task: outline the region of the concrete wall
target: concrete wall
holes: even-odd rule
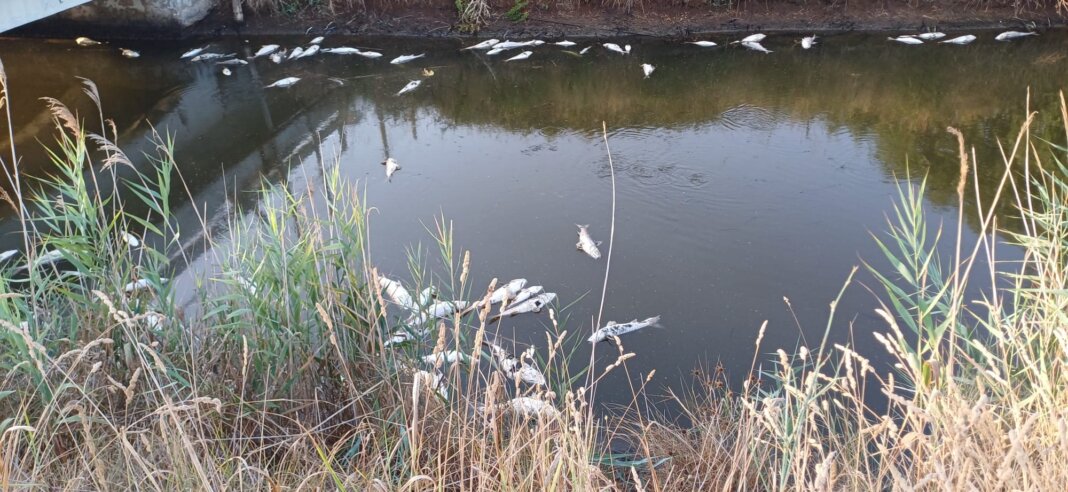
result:
[[[98,27],[122,27],[127,29],[144,30],[160,29],[175,30],[188,27],[205,17],[213,6],[217,5],[217,0],[95,0],[88,4],[68,10],[56,16],[57,20],[65,24],[83,24]]]
[[[85,3],[90,0],[0,0],[0,32],[6,31]]]

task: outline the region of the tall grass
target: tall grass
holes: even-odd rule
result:
[[[401,280],[414,295],[430,285],[437,289],[437,300],[477,300],[497,287],[471,284],[469,251],[459,254],[452,246],[452,225],[442,217],[430,229],[437,251],[409,251],[409,272],[379,272],[371,261],[368,246],[372,232],[358,188],[339,177],[338,163],[320,162],[306,191],[283,186],[264,186],[257,207],[237,212],[226,237],[212,238],[210,231],[178,231],[168,201],[180,188],[180,176],[167,137],[159,136],[153,171],[120,181],[117,168],[129,165],[104,120],[89,123],[52,100],[56,138],[49,146],[56,174],[35,186],[10,173],[19,195],[9,203],[20,209],[29,254],[0,266],[0,487],[81,489],[601,490],[1063,490],[1068,485],[1068,132],[1064,145],[1031,138],[1031,116],[994,161],[969,152],[961,134],[959,203],[977,189],[977,166],[993,166],[1003,174],[993,202],[983,203],[980,242],[965,245],[960,230],[945,234],[925,219],[923,182],[902,181],[887,232],[874,236],[893,268],[889,273],[868,268],[881,286],[885,332],[876,335],[896,363],[893,368],[873,367],[864,354],[825,339],[818,345],[763,360],[762,328],[753,367],[764,367],[740,388],[730,388],[721,372],[701,373],[690,395],[679,395],[690,424],[682,428],[638,405],[605,418],[592,390],[611,371],[626,371],[631,355],[620,339],[609,349],[617,358],[606,367],[585,366],[572,359],[590,327],[562,326],[552,310],[544,344],[534,348],[533,360],[547,375],[547,387],[528,386],[506,378],[483,349],[483,341],[501,343],[518,354],[489,321],[489,308],[416,324],[378,288],[380,276]],[[200,297],[199,309],[181,310],[166,278],[181,270],[181,238],[203,232],[220,266],[194,281]],[[1001,232],[993,211],[1007,199],[1027,224],[1022,233]],[[1019,265],[997,264],[998,242],[1013,242],[1027,254]],[[424,364],[425,353],[457,350],[469,356],[469,362]],[[825,332],[844,328],[832,300]],[[888,407],[878,412],[864,403],[876,391],[885,396]],[[386,346],[393,333],[404,329],[414,339],[395,346]],[[937,256],[938,243],[951,240],[955,253],[950,259]],[[48,252],[57,250],[63,259],[26,268]],[[986,283],[985,296],[967,299],[970,283]],[[514,402],[540,402],[538,411],[518,412]],[[976,266],[999,266],[990,277],[978,277]],[[127,283],[143,280],[143,289],[127,292]],[[8,95],[0,72],[0,105]],[[142,240],[135,248],[126,238],[132,233]],[[17,159],[2,164],[17,172]],[[1060,103],[1066,130],[1068,108]]]

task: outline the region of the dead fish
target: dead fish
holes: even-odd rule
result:
[[[535,386],[546,386],[547,381],[543,373],[536,365],[534,361],[534,347],[529,347],[520,357],[521,366],[512,375],[513,380]],[[529,359],[530,363],[527,362]]]
[[[532,51],[525,51],[521,53],[505,60],[506,62],[515,61],[519,61],[528,59],[532,55]]]
[[[289,60],[293,60],[300,57],[303,53],[305,48],[301,47],[297,47],[292,50],[286,59]]]
[[[306,49],[301,53],[293,59],[298,59],[312,56],[319,52],[321,46],[317,45],[313,45]]]
[[[127,293],[132,293],[150,288],[152,285],[148,279],[141,279],[129,283],[124,286],[124,291]],[[166,278],[160,278],[159,280],[160,284],[165,284],[169,280]]]
[[[438,293],[436,287],[430,286],[425,288],[419,293],[418,300],[418,306],[424,306],[428,305],[431,301],[437,297]]]
[[[895,38],[893,37],[886,38],[889,40],[904,44],[911,45],[919,45],[925,43],[921,40],[911,36],[899,36]]]
[[[413,382],[414,390],[417,394],[423,388],[431,389],[444,400],[448,400],[448,390],[445,384],[443,375],[436,372],[432,374],[426,371],[420,370],[413,375]]]
[[[122,56],[128,58],[132,59],[140,57],[140,53],[134,50],[124,48],[120,48],[120,52]]]
[[[402,55],[397,57],[390,61],[391,64],[397,65],[409,62],[416,59],[424,57],[425,53],[417,55]]]
[[[687,43],[689,44],[693,44],[700,47],[713,47],[717,46],[717,43],[711,41],[701,40],[699,41],[692,41]]]
[[[617,337],[650,326],[659,324],[660,316],[654,316],[641,321],[635,319],[628,323],[618,324],[613,321],[609,321],[605,326],[595,331],[588,339],[589,342],[596,343],[604,340],[610,337]]]
[[[653,65],[649,64],[646,63],[641,65],[644,74],[644,78],[649,78],[652,73],[654,72],[655,68]]]
[[[520,363],[512,354],[492,341],[484,340],[482,344],[488,348],[495,363],[500,371],[510,378],[512,373],[519,367]]]
[[[611,51],[616,52],[625,56],[628,52],[626,51],[617,44],[613,43],[603,43],[603,47]]]
[[[141,241],[137,237],[132,234],[128,232],[123,232],[120,237],[123,241],[131,247],[136,248],[141,245]]]
[[[515,295],[514,299],[510,300],[508,304],[517,304],[523,302],[532,297],[545,291],[542,285],[528,287],[523,289]]]
[[[11,258],[20,252],[18,251],[20,250],[10,250],[0,253],[0,262],[3,262]]]
[[[197,62],[211,60],[215,59],[228,58],[236,56],[234,53],[227,54],[211,53],[203,53],[194,57],[189,61],[193,62]]]
[[[310,44],[315,45],[317,45],[321,43],[325,39],[323,36],[319,36],[317,37],[316,37],[310,41]]]
[[[577,43],[571,41],[565,40],[561,41],[555,42],[553,44],[558,46],[565,47],[571,47],[576,45]]]
[[[414,90],[420,86],[422,82],[421,80],[413,80],[407,84],[400,90],[395,94],[398,96],[410,92]]]
[[[301,80],[300,78],[296,77],[286,77],[275,82],[265,87],[266,88],[284,88],[292,86]]]
[[[758,42],[742,42],[742,46],[748,49],[761,52],[769,54],[773,52],[767,49]]]
[[[817,36],[813,35],[807,36],[802,38],[800,43],[803,49],[809,49],[813,47],[816,43]]]
[[[530,312],[539,313],[543,307],[553,301],[556,297],[556,293],[543,293],[521,303],[513,304],[507,309],[495,316],[489,321],[493,322],[503,317],[507,317]]]
[[[276,44],[267,44],[269,45],[264,45],[250,58],[254,59],[263,56],[267,56],[272,54],[276,52],[280,49],[280,46]]]
[[[1025,37],[1030,36],[1035,36],[1039,34],[1035,32],[1025,32],[1011,31],[1007,31],[997,35],[994,40],[1001,41],[1007,41],[1011,40]]]
[[[91,39],[87,37],[77,37],[74,42],[79,46],[93,46],[102,44],[101,42]]]
[[[506,407],[519,416],[530,418],[543,418],[554,419],[560,417],[560,412],[549,403],[543,400],[531,397],[517,397],[508,402]]]
[[[221,72],[223,75],[228,77],[232,75],[232,73],[230,69],[224,67]]]
[[[487,304],[493,305],[501,303],[513,298],[521,292],[528,281],[523,278],[519,278],[510,281],[502,287],[498,288],[490,295],[488,299],[482,299],[475,303],[472,307],[476,309]]]
[[[47,251],[46,252],[38,256],[30,267],[35,268],[58,261],[64,258],[65,251],[59,249]]]
[[[401,283],[380,275],[378,278],[379,287],[383,290],[385,295],[393,302],[404,309],[413,310],[418,309],[410,293],[405,289]]]
[[[339,55],[352,55],[359,54],[360,50],[356,48],[348,47],[338,47],[336,48],[325,48],[321,50],[323,53],[327,53]]]
[[[277,52],[270,55],[269,58],[273,63],[280,64],[285,58],[285,53],[284,51],[282,52]]]
[[[363,51],[361,50],[360,52],[356,53],[357,55],[373,59],[383,56],[381,53],[370,51]]]
[[[462,352],[454,350],[449,351],[433,353],[422,357],[423,362],[430,365],[447,364],[452,364],[458,362],[468,363],[471,359],[470,356]]]
[[[946,36],[946,34],[941,32],[925,32],[927,33],[922,33],[915,36],[916,37],[923,40],[937,40],[942,38]]]
[[[419,330],[414,333],[406,330],[397,330],[382,344],[386,347],[390,347],[404,343],[413,340],[418,336],[419,337],[425,336],[427,332],[426,330]]]
[[[732,42],[732,44],[743,43],[758,43],[766,38],[766,35],[762,33],[756,33],[758,34],[753,34],[745,37],[740,40]]]
[[[217,65],[223,66],[230,65],[247,65],[248,63],[247,61],[239,59],[231,59],[222,61],[214,63]]]
[[[440,319],[445,318],[467,307],[468,303],[464,301],[439,301],[432,304],[420,313],[414,314],[406,320],[406,324],[411,325],[420,325],[431,319]]]
[[[506,50],[499,48],[494,48],[486,52],[487,57],[488,56],[493,56],[501,53]]]
[[[593,46],[588,46],[579,51],[579,55],[583,55],[589,51],[592,47]]]
[[[185,59],[194,57],[200,54],[206,50],[209,46],[202,46],[204,47],[195,48],[188,51],[184,53],[180,56],[180,59]]]
[[[525,42],[504,41],[493,46],[494,49],[503,50],[508,50],[526,46],[530,46]]]
[[[589,234],[588,229],[589,225],[576,225],[579,229],[578,233],[579,239],[576,245],[577,249],[586,253],[593,259],[599,259],[601,256],[598,246],[602,243],[598,242],[594,242]]]
[[[391,181],[391,178],[394,173],[401,169],[399,165],[396,160],[391,157],[381,162],[382,165],[386,166],[385,170],[387,178],[387,181]],[[399,95],[403,93],[403,89],[402,92],[397,94]]]
[[[941,43],[946,44],[966,45],[976,40],[976,36],[972,35],[963,35],[949,40],[941,41]]]
[[[236,282],[252,296],[256,296],[259,290],[255,284],[244,276],[239,274],[235,276]]]
[[[464,50],[484,50],[489,49],[500,42],[498,39],[489,39],[467,47],[461,49]]]

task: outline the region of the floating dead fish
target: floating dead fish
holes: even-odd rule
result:
[[[399,65],[400,64],[406,63],[411,61],[425,56],[425,53],[417,55],[402,55],[397,57],[390,61],[391,64]]]
[[[1011,40],[1025,37],[1030,36],[1035,36],[1039,33],[1033,32],[1006,31],[997,35],[994,40],[1001,41],[1007,41]]]
[[[579,239],[576,245],[577,249],[584,252],[594,259],[599,259],[601,256],[598,246],[602,243],[593,241],[588,231],[589,225],[576,225],[579,229],[578,233]]]
[[[399,96],[406,93],[410,92],[414,90],[420,86],[422,82],[421,80],[414,80],[406,84],[402,89],[398,91],[396,95]]]
[[[120,237],[123,241],[131,247],[136,248],[141,245],[141,241],[137,237],[132,234],[128,232],[123,232]]]
[[[334,48],[325,48],[321,50],[324,53],[339,55],[353,55],[360,54],[360,50],[356,48],[348,47],[338,47]]]
[[[248,63],[247,61],[239,59],[231,59],[222,61],[214,63],[217,65],[223,66],[230,65],[247,65]]]
[[[418,300],[419,306],[427,306],[431,301],[437,297],[438,293],[436,287],[430,286],[425,288],[419,293]]]
[[[230,69],[224,67],[221,72],[223,75],[228,77],[232,75],[232,73]]]
[[[742,46],[748,49],[761,52],[769,54],[773,52],[767,49],[763,45],[758,42],[742,42]]]
[[[488,56],[493,56],[501,53],[506,50],[499,48],[494,48],[486,52],[487,57]]]
[[[399,306],[408,310],[413,310],[418,309],[412,297],[408,291],[398,282],[383,276],[379,276],[378,279],[379,286],[390,300]]]
[[[19,253],[19,250],[9,250],[1,253],[0,254],[0,262],[3,262],[11,258]]]
[[[152,285],[149,279],[141,279],[129,283],[124,286],[124,291],[127,293],[132,293],[150,288]],[[167,283],[168,279],[166,278],[160,278],[159,281],[161,285]]]
[[[266,45],[262,45],[259,49],[251,58],[255,59],[262,56],[267,56],[272,54],[276,52],[280,49],[280,46],[276,44],[270,44]]]
[[[635,319],[630,322],[620,324],[610,321],[603,327],[595,331],[588,339],[589,342],[596,343],[607,339],[610,337],[617,337],[627,333],[639,330],[649,326],[658,325],[661,316],[654,316],[641,321]]]
[[[196,62],[212,60],[232,57],[237,56],[233,53],[228,54],[210,53],[203,53],[194,57],[189,61]]]
[[[185,59],[194,57],[204,52],[209,46],[202,46],[204,47],[195,48],[188,51],[184,53],[180,56],[180,59]]]
[[[534,386],[546,386],[547,381],[543,373],[537,367],[524,362],[520,368],[513,373],[513,379]]]
[[[122,56],[128,58],[132,59],[140,57],[140,53],[134,50],[124,48],[120,48],[120,52]]]
[[[454,350],[449,351],[433,353],[422,357],[423,362],[430,365],[447,364],[452,364],[458,362],[468,363],[471,359],[470,356],[462,352]]]
[[[937,40],[942,38],[946,36],[946,34],[939,32],[925,32],[927,33],[922,33],[914,36],[923,40]]]
[[[503,317],[507,317],[530,312],[539,313],[543,307],[553,301],[556,297],[556,293],[544,293],[520,303],[514,303],[507,309],[495,316],[489,321],[493,322]]]
[[[371,51],[362,51],[362,50],[356,55],[362,56],[366,58],[375,59],[380,57],[383,56],[382,54],[377,52]]]
[[[564,40],[562,41],[554,42],[553,44],[558,46],[565,47],[571,47],[576,45],[577,43],[568,40]]]
[[[300,78],[296,77],[286,77],[275,82],[265,87],[266,88],[284,88],[292,86],[301,80]]]
[[[391,181],[391,176],[401,169],[401,168],[396,160],[390,157],[380,163],[385,166],[385,172],[387,177],[387,181]],[[399,95],[405,91],[402,88],[402,91],[397,94]]]
[[[528,59],[532,55],[532,51],[525,51],[521,53],[505,60],[506,62],[515,61],[519,61]]]
[[[644,78],[649,78],[651,74],[655,71],[655,67],[653,65],[649,64],[646,63],[641,65],[644,74]]]
[[[420,370],[413,375],[413,384],[416,388],[416,393],[423,388],[434,390],[438,396],[445,400],[448,400],[448,390],[445,384],[443,375],[436,372],[432,374],[426,371]]]
[[[896,37],[890,37],[886,39],[908,45],[917,45],[924,44],[923,40],[910,36],[900,36]]]
[[[102,44],[101,42],[91,39],[87,37],[77,37],[74,42],[79,46],[93,46]]]
[[[807,36],[802,38],[800,43],[803,49],[809,49],[813,47],[816,43],[817,36],[813,35],[811,36]]]
[[[972,35],[965,35],[943,41],[940,43],[947,44],[965,45],[977,40],[976,36]]]
[[[625,50],[625,49],[614,43],[605,43],[601,46],[611,51],[616,52],[620,54],[625,55],[629,52]]]
[[[270,55],[269,58],[273,63],[280,64],[285,58],[285,52],[277,52]]]
[[[498,288],[490,295],[488,299],[482,299],[475,303],[472,307],[476,309],[487,304],[494,305],[507,301],[513,298],[521,292],[528,281],[523,278],[518,278],[510,281],[502,287]]]
[[[314,55],[319,52],[321,46],[317,45],[313,45],[306,49],[301,53],[293,59],[307,58]]]
[[[504,41],[493,46],[494,49],[503,50],[508,50],[517,48],[521,47],[530,46],[525,42]]]
[[[420,325],[431,319],[440,319],[445,318],[467,307],[468,303],[464,301],[439,301],[432,304],[419,314],[413,314],[405,323],[409,325]]]
[[[589,51],[592,47],[593,46],[588,46],[579,51],[579,55],[583,55]]]
[[[758,34],[753,34],[745,37],[738,41],[734,41],[733,43],[758,43],[762,41],[766,38],[766,35],[762,33],[756,33]]]
[[[717,46],[717,43],[711,41],[701,40],[699,41],[692,41],[687,43],[689,44],[693,44],[700,47],[713,47]]]
[[[495,39],[489,39],[473,45],[461,49],[463,50],[486,50],[491,48],[500,42],[499,40],[494,38]]]
[[[32,264],[32,268],[36,269],[44,265],[56,262],[64,258],[64,251],[60,249],[46,251],[46,252],[36,257],[35,261]]]
[[[543,286],[538,285],[525,288],[515,295],[515,298],[509,301],[509,304],[517,304],[525,301],[529,299],[535,295],[542,293],[544,290]]]
[[[560,412],[549,403],[543,400],[531,397],[517,397],[507,403],[505,407],[519,416],[530,418],[542,418],[555,419],[560,416]]]
[[[290,53],[286,59],[289,60],[293,60],[300,57],[304,52],[304,48],[302,47],[295,47]]]
[[[317,45],[321,43],[325,39],[323,36],[319,36],[317,37],[316,37],[310,41],[310,44],[315,45]]]

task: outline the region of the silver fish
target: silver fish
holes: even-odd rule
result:
[[[579,55],[583,55],[587,52],[592,48],[592,46],[588,46],[579,51]]]
[[[247,65],[248,63],[247,61],[239,59],[230,59],[222,61],[214,63],[217,65],[223,65],[221,66],[230,65]]]
[[[462,352],[454,350],[449,351],[433,353],[422,357],[423,362],[431,365],[444,364],[451,364],[457,362],[467,363],[471,360],[470,356]]]
[[[579,250],[584,252],[594,259],[598,259],[602,256],[598,247],[601,242],[594,242],[588,232],[589,225],[576,225],[579,229],[578,234],[579,238],[576,247]]]
[[[925,43],[921,40],[911,36],[899,36],[895,38],[893,37],[886,38],[889,40],[904,44],[911,45],[919,45]]]
[[[1028,36],[1034,36],[1039,34],[1035,32],[1025,32],[1011,31],[1007,31],[997,35],[994,40],[1001,41],[1006,41],[1020,38]]]
[[[398,282],[383,276],[378,276],[379,287],[383,290],[385,295],[396,304],[404,309],[413,310],[418,309],[412,297],[408,291]]]
[[[292,60],[298,58],[302,55],[304,51],[304,47],[298,47],[293,49],[290,53],[287,58],[287,60]]]
[[[383,56],[382,54],[377,52],[371,51],[362,51],[362,50],[355,54],[368,58],[374,59]]]
[[[425,53],[417,55],[406,55],[398,56],[389,62],[396,65],[406,63],[411,61],[425,56]]]
[[[270,55],[269,57],[271,61],[277,64],[280,64],[285,58],[285,53],[286,52],[282,51],[281,52],[277,52]]]
[[[500,42],[499,40],[494,38],[495,39],[489,39],[473,45],[464,48],[461,50],[482,50],[489,49]]]
[[[515,61],[519,61],[528,59],[532,55],[532,51],[526,51],[507,59],[506,62]]]
[[[518,278],[510,281],[502,287],[495,289],[488,299],[488,304],[492,305],[501,303],[513,298],[521,291],[528,281],[523,278]],[[483,299],[475,303],[472,307],[477,308],[485,305],[487,300]]]
[[[766,35],[762,33],[756,33],[758,34],[753,34],[745,37],[735,43],[758,43],[766,38]]]
[[[325,38],[322,36],[318,36],[310,41],[310,44],[315,45],[317,45],[321,43]]]
[[[344,47],[338,47],[336,48],[325,48],[321,50],[323,53],[327,53],[339,55],[351,55],[360,54],[361,52],[358,48]]]
[[[524,362],[521,367],[512,374],[512,379],[534,386],[546,386],[547,381],[544,375],[537,367]]]
[[[391,178],[394,173],[401,169],[399,165],[396,160],[390,157],[380,163],[385,166],[385,170],[387,178],[387,181],[391,181]],[[402,92],[398,93],[399,96],[404,91],[402,88]]]
[[[802,38],[800,43],[803,49],[809,49],[813,47],[816,43],[817,36],[813,35],[811,36],[807,36]]]
[[[519,360],[515,358],[512,354],[492,341],[484,340],[483,343],[489,350],[499,370],[511,379],[512,374],[520,364]]]
[[[121,55],[127,58],[131,58],[131,59],[140,57],[140,53],[134,50],[124,48],[120,48]]]
[[[651,74],[655,71],[655,67],[653,65],[649,64],[646,63],[641,65],[644,74],[644,78],[649,78]]]
[[[414,90],[420,86],[422,82],[421,80],[412,80],[396,93],[397,96],[410,92]]]
[[[210,53],[203,53],[194,57],[189,61],[196,62],[212,60],[216,59],[229,58],[236,55],[232,53],[228,54]]]
[[[576,45],[577,43],[571,41],[565,40],[561,41],[555,42],[553,44],[558,46],[565,47],[571,47]]]
[[[926,32],[914,36],[923,40],[937,40],[942,38],[946,36],[946,34],[941,32]]]
[[[184,53],[180,56],[180,59],[185,59],[194,57],[200,54],[206,50],[209,46],[202,46],[204,47],[195,48],[188,51]]]
[[[425,306],[429,304],[438,295],[437,290],[434,286],[430,286],[423,289],[419,294],[418,298],[418,302],[419,306]]]
[[[538,286],[533,286],[523,289],[515,295],[515,298],[510,301],[509,300],[509,304],[517,304],[523,302],[532,297],[543,292],[544,290],[543,286],[537,285]]]
[[[251,58],[255,58],[263,56],[267,56],[272,54],[276,52],[280,49],[280,46],[276,44],[269,44],[267,45],[263,45]]]
[[[492,318],[491,322],[503,317],[532,312],[537,313],[541,311],[543,307],[547,305],[556,298],[556,293],[544,293],[537,296],[517,304],[513,305]]]
[[[965,45],[977,40],[976,36],[972,35],[965,35],[943,41],[940,43],[947,44]]]
[[[616,52],[620,54],[626,55],[628,51],[626,51],[617,44],[613,43],[604,43],[602,46],[611,51]]]
[[[488,56],[493,56],[501,53],[506,50],[499,48],[494,48],[486,52],[487,57]]]
[[[436,372],[432,374],[426,371],[420,370],[413,375],[413,384],[418,392],[420,388],[433,389],[443,400],[448,400],[448,390],[445,384],[443,375]]]
[[[308,48],[302,51],[302,53],[295,57],[295,59],[298,59],[312,56],[319,52],[321,46],[317,45],[313,45]]]
[[[742,46],[748,49],[761,52],[769,54],[773,52],[767,49],[763,45],[758,42],[742,42]]]
[[[504,41],[493,46],[494,49],[504,50],[508,50],[526,46],[530,46],[525,42]]]
[[[132,293],[138,291],[147,289],[151,287],[151,282],[147,279],[141,279],[129,283],[125,285],[124,290],[127,293]],[[160,278],[160,284],[165,284],[169,280],[166,278]]]
[[[19,253],[19,250],[9,250],[1,253],[0,254],[0,262],[6,261],[7,260]]]
[[[531,397],[518,397],[513,399],[506,404],[506,408],[509,409],[517,415],[522,417],[533,418],[541,418],[554,419],[560,417],[560,412],[549,403],[543,400]]]
[[[38,256],[32,265],[32,269],[61,260],[64,256],[64,251],[60,249],[57,249],[48,251]]]
[[[101,42],[91,39],[87,37],[79,37],[74,40],[78,46],[93,46],[102,44]]]
[[[610,321],[603,327],[595,331],[588,339],[589,342],[596,343],[614,336],[620,336],[624,334],[639,330],[646,327],[658,324],[661,316],[654,316],[641,321],[635,319],[630,322],[620,324]]]
[[[440,319],[445,318],[467,307],[468,303],[464,301],[438,301],[427,307],[423,312],[413,315],[406,320],[406,324],[411,325],[421,325],[431,318]]]
[[[120,237],[126,243],[131,247],[136,248],[140,246],[141,242],[137,237],[132,234],[128,232],[123,232]]]
[[[689,44],[693,44],[700,47],[714,47],[718,44],[712,41],[701,40],[699,41],[692,41],[687,43]]]
[[[266,88],[284,88],[292,86],[302,79],[295,77],[288,77],[279,80],[265,87]]]

